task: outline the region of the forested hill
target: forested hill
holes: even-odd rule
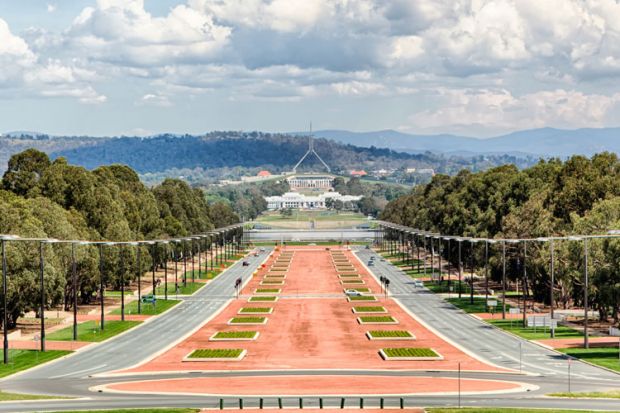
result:
[[[287,135],[265,134],[255,133],[245,134],[226,132],[224,133],[212,133],[202,137],[163,135],[150,138],[131,138],[127,137],[107,139],[103,139],[97,144],[53,152],[52,157],[65,157],[71,163],[81,165],[91,169],[106,164],[119,163],[128,165],[141,173],[156,172],[177,168],[193,168],[200,167],[206,169],[228,167],[255,167],[263,165],[271,165],[277,169],[290,170],[308,149],[308,139]],[[335,168],[386,167],[395,164],[414,163],[422,167],[432,167],[434,159],[428,155],[415,155],[396,152],[388,149],[362,148],[338,143],[324,139],[317,139],[315,143],[316,150],[327,163]],[[316,160],[310,157],[307,162],[311,163]]]

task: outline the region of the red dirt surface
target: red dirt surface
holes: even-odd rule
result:
[[[442,394],[458,392],[458,379],[422,377],[364,376],[312,376],[312,378],[296,376],[285,377],[248,377],[204,378],[161,380],[113,384],[106,387],[113,390],[133,392],[158,393],[166,392],[246,396],[255,395],[275,396],[296,395],[395,395],[419,393],[430,394],[435,393]],[[461,392],[476,392],[503,391],[516,389],[521,386],[517,383],[467,379],[461,381]]]
[[[488,365],[471,357],[438,337],[414,320],[395,301],[381,297],[379,284],[371,277],[350,250],[345,253],[365,281],[380,300],[376,303],[362,302],[347,302],[329,252],[323,248],[311,247],[288,247],[286,251],[295,251],[284,285],[276,287],[283,289],[277,302],[247,302],[247,296],[234,301],[213,319],[194,334],[166,352],[137,367],[123,372],[144,372],[198,370],[261,370],[286,369],[416,369],[456,370],[460,361],[462,370],[508,371],[497,367]],[[377,353],[383,347],[431,347],[445,358],[441,361],[384,361]],[[232,362],[215,361],[211,362],[182,362],[183,357],[198,348],[232,348],[247,348],[247,355],[242,361]],[[399,325],[359,325],[350,308],[355,305],[382,305],[399,321]],[[240,307],[270,306],[275,308],[267,324],[258,326],[228,326],[227,321],[236,315]],[[402,329],[411,331],[418,338],[414,341],[371,341],[365,337],[366,330]],[[261,332],[257,341],[235,342],[209,342],[209,337],[218,331],[234,331],[253,330]],[[246,286],[242,292],[251,295],[277,256],[277,251],[259,272]]]

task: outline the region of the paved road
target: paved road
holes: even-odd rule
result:
[[[390,295],[404,306],[420,320],[442,336],[486,361],[499,366],[550,377],[567,378],[568,368],[568,360],[565,356],[504,332],[463,312],[427,289],[414,287],[411,277],[398,268],[385,261],[381,261],[380,256],[371,250],[361,249],[356,253],[364,265],[369,261],[371,256],[377,257],[375,266],[368,269],[377,277],[384,276],[390,279]],[[571,363],[571,373],[573,377],[589,380],[609,381],[618,383],[620,375],[574,360]]]
[[[87,377],[95,374],[127,368],[137,364],[154,354],[169,347],[201,326],[230,300],[234,297],[234,281],[240,277],[246,282],[250,279],[252,273],[266,258],[270,251],[268,250],[257,257],[251,256],[245,259],[250,262],[250,266],[242,266],[241,262],[236,263],[192,296],[162,315],[151,319],[141,325],[121,335],[97,345],[89,347],[68,357],[4,380],[0,382],[3,389],[15,388],[24,391],[37,391],[29,384],[36,380],[64,380]]]
[[[220,399],[207,396],[129,395],[110,393],[92,393],[89,388],[119,381],[119,378],[91,375],[128,367],[142,361],[147,355],[160,351],[201,325],[231,298],[233,280],[242,275],[246,280],[265,257],[254,258],[251,267],[243,267],[238,263],[194,296],[160,317],[119,337],[60,361],[0,382],[2,390],[78,396],[85,399],[69,400],[0,403],[0,412],[45,411],[101,408],[106,409],[141,407],[218,407]],[[390,278],[394,298],[398,300],[421,321],[433,326],[443,336],[482,358],[499,365],[519,369],[519,344],[523,350],[523,370],[533,375],[509,375],[498,373],[464,372],[461,378],[471,378],[518,381],[539,387],[540,389],[527,393],[479,396],[462,396],[462,406],[543,407],[619,410],[618,401],[602,400],[572,400],[541,398],[542,394],[567,390],[566,361],[560,355],[494,329],[456,309],[428,291],[414,288],[409,277],[389,263],[379,261],[372,269],[375,276],[384,275]],[[456,377],[456,372],[424,371],[331,371],[251,371],[162,373],[152,377],[138,375],[124,376],[121,381],[132,381],[150,379],[243,376],[305,375],[356,375],[379,376],[388,375],[434,377]],[[573,362],[572,390],[577,391],[617,388],[620,376],[579,362]],[[405,406],[453,406],[458,404],[456,396],[405,396]],[[339,407],[341,398],[328,397],[324,399],[324,406]],[[287,397],[283,399],[285,407],[298,407],[299,399]],[[238,407],[238,398],[224,397],[225,407]],[[243,407],[256,407],[260,401],[256,398],[245,398]],[[397,407],[400,402],[399,398],[386,398],[385,407]],[[373,253],[368,249],[356,252],[365,263]],[[317,407],[319,399],[307,397],[303,407]],[[264,402],[265,407],[277,407],[277,398],[267,397]],[[378,406],[380,399],[371,397],[366,400],[365,407]],[[346,403],[349,407],[359,406],[359,398],[347,398]]]

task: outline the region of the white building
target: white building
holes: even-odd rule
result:
[[[280,196],[275,196],[265,197],[269,210],[276,210],[289,208],[296,209],[326,209],[326,200],[331,198],[335,201],[338,200],[344,203],[357,202],[363,197],[361,196],[342,195],[337,192],[328,192],[317,195],[308,196],[297,192],[288,192]]]
[[[288,177],[287,180],[289,187],[293,190],[319,189],[326,190],[332,190],[332,182],[335,176],[323,174],[298,174]]]

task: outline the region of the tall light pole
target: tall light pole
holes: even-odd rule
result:
[[[485,245],[485,305],[487,305],[489,297],[489,280],[488,276],[489,258],[489,240],[486,240]]]
[[[8,326],[8,306],[7,302],[8,300],[7,296],[8,292],[7,277],[6,243],[6,242],[12,239],[16,239],[17,237],[8,235],[4,235],[0,237],[1,242],[2,258],[2,278],[3,300],[3,358],[4,364],[8,364],[9,358]]]
[[[39,279],[40,285],[40,315],[41,319],[40,328],[40,351],[44,353],[46,349],[45,342],[45,313],[46,301],[45,286],[44,282],[45,280],[44,273],[45,269],[44,248],[45,244],[52,244],[58,242],[58,240],[52,239],[47,239],[39,242],[40,262],[40,275]]]
[[[138,284],[138,295],[137,308],[138,314],[141,314],[141,301],[142,297],[141,292],[141,278],[142,274],[141,267],[141,247],[139,243],[138,242],[134,242],[130,244],[133,245],[137,247],[136,256],[136,265]]]
[[[462,262],[462,239],[457,239],[458,243],[458,298],[461,299],[462,297],[462,271],[463,267]]]
[[[185,287],[187,284],[187,267],[186,238],[181,240],[183,252],[183,273],[184,271],[183,278],[183,286]]]
[[[502,243],[502,319],[506,319],[506,262],[506,243],[505,239]]]
[[[584,348],[589,349],[589,333],[588,326],[589,328],[588,313],[588,300],[589,284],[588,261],[588,238],[583,238],[584,256],[584,317]]]
[[[474,253],[475,253],[474,249],[474,245],[477,241],[478,240],[470,239],[470,268],[471,272],[470,279],[470,304],[473,305],[474,303]]]

